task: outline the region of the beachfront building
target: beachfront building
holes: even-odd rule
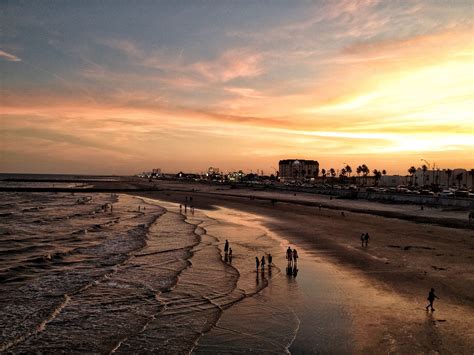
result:
[[[306,179],[310,179],[317,178],[319,171],[319,163],[314,160],[292,159],[279,160],[279,171],[280,181],[284,182],[287,181],[301,181]]]
[[[472,188],[474,184],[473,185],[474,175],[474,169],[468,170],[459,168],[457,169],[428,169],[424,172],[422,168],[418,168],[415,173],[413,177],[413,184],[419,186],[431,186],[432,184],[437,185],[444,187],[463,187]],[[411,181],[411,175],[409,179]]]

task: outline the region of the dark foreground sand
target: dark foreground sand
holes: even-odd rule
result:
[[[264,222],[270,230],[341,270],[341,277],[350,282],[345,285],[354,320],[353,325],[357,338],[356,349],[362,353],[394,352],[399,353],[460,353],[473,354],[474,348],[474,233],[471,229],[452,228],[354,211],[350,208],[341,214],[344,204],[336,200],[338,209],[324,208],[279,202],[274,205],[267,200],[251,199],[242,192],[242,198],[198,192],[183,192],[167,189],[167,185],[160,185],[161,191],[140,194],[152,198],[183,203],[185,196],[193,196],[193,204],[197,209],[212,210],[216,205],[257,214],[265,217]],[[430,314],[425,311],[427,293],[432,286],[440,298],[435,304],[436,311]],[[368,248],[361,248],[359,236],[363,232],[368,232],[371,237]],[[183,190],[190,188],[183,185]]]

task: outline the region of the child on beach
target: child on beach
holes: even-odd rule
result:
[[[435,311],[435,309],[433,307],[433,303],[435,299],[436,298],[440,299],[433,293],[436,291],[432,287],[428,295],[427,300],[429,301],[429,305],[427,306],[426,307],[427,312],[429,309],[429,307],[431,307],[431,311]]]

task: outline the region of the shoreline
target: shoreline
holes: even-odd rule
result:
[[[214,185],[173,181],[160,181],[149,183],[142,180],[129,178],[123,178],[116,181],[87,181],[90,185],[86,187],[50,187],[28,186],[10,187],[0,186],[0,192],[46,192],[69,193],[117,193],[136,194],[162,192],[188,193],[219,196],[227,198],[248,198],[254,200],[259,200],[271,203],[287,203],[296,205],[318,207],[340,211],[347,211],[357,213],[366,213],[383,217],[411,221],[418,223],[433,224],[454,228],[474,230],[474,222],[470,222],[468,217],[470,209],[466,207],[422,204],[381,200],[354,199],[314,193],[314,192],[266,189],[247,187],[240,187],[233,189],[227,185]],[[76,180],[68,180],[70,184]]]

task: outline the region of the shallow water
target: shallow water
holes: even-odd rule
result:
[[[247,297],[224,313],[214,328],[199,340],[196,352],[216,351],[221,352],[243,352],[346,353],[353,351],[352,319],[347,309],[344,291],[338,282],[337,271],[301,249],[298,250],[299,258],[296,267],[289,268],[284,255],[289,242],[267,229],[262,218],[252,214],[226,208],[220,208],[216,211],[205,212],[212,218],[217,220],[220,224],[207,228],[209,234],[216,235],[222,240],[228,239],[235,248],[234,254],[239,256],[240,263],[236,266],[241,273],[239,284],[251,284],[268,286],[252,297]],[[263,271],[255,271],[253,261],[256,255],[260,255],[272,253],[274,266]]]
[[[302,249],[297,269],[288,274],[284,257],[287,241],[266,229],[260,217],[225,208],[207,212],[181,213],[177,204],[125,195],[96,194],[2,193],[0,207],[0,274],[1,282],[0,317],[1,321],[0,350],[21,353],[33,350],[40,352],[85,352],[89,353],[156,352],[172,353],[253,351],[258,352],[350,352],[352,348],[351,318],[346,311],[344,292],[338,281],[337,272]],[[255,271],[255,256],[273,254],[273,266]],[[224,257],[223,247],[227,238],[234,253],[231,259]],[[104,204],[113,204],[113,211],[101,209]]]

